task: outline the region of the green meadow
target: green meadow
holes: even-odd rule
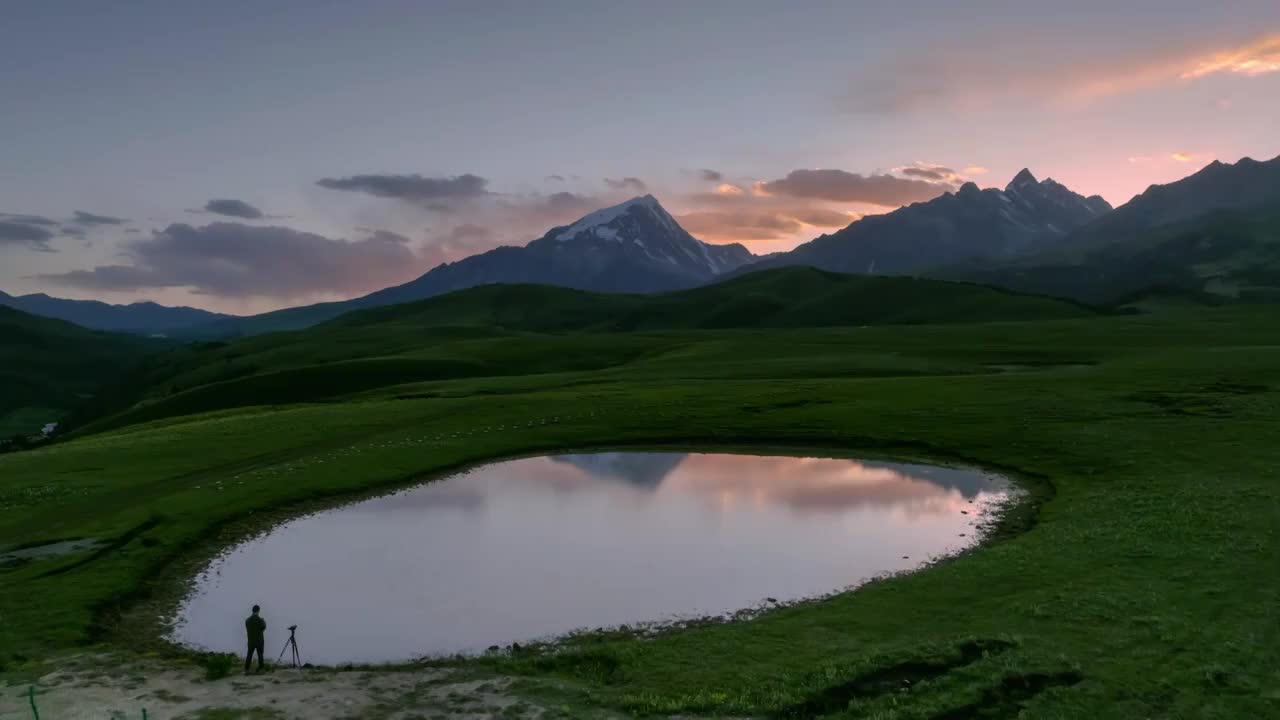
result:
[[[706,622],[643,636],[621,631],[572,637],[556,647],[437,663],[485,676],[517,677],[517,692],[584,714],[598,711],[678,717],[860,717],[890,719],[1037,718],[1273,718],[1280,710],[1280,316],[1267,306],[1194,307],[1143,315],[1109,315],[1066,303],[1006,294],[1018,307],[969,295],[944,304],[954,316],[831,317],[805,327],[724,317],[767,318],[761,307],[717,313],[705,296],[671,310],[643,304],[588,317],[594,299],[569,304],[583,314],[572,328],[558,320],[571,310],[498,318],[484,308],[513,307],[509,297],[441,310],[430,301],[345,318],[304,332],[179,348],[157,356],[103,400],[104,415],[61,441],[0,457],[0,549],[85,537],[99,543],[82,553],[0,566],[0,660],[13,675],[90,647],[127,653],[158,652],[194,669],[199,657],[165,644],[156,615],[173,608],[188,579],[212,553],[291,514],[414,482],[485,460],[554,450],[631,447],[765,448],[980,465],[1022,482],[1028,497],[993,529],[987,545],[924,570],[735,622]],[[601,320],[626,316],[627,328]]]

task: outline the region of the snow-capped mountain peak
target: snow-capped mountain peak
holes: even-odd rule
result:
[[[530,246],[554,252],[569,253],[581,259],[593,257],[599,262],[618,262],[625,258],[627,262],[665,268],[662,272],[673,272],[683,276],[708,278],[732,270],[755,258],[741,245],[713,245],[701,242],[683,229],[652,195],[644,195],[590,213],[570,225],[552,229],[542,239],[534,241]]]
[[[553,231],[552,238],[560,243],[590,230],[597,238],[618,241],[618,235],[611,226],[621,217],[633,212],[648,212],[665,225],[673,225],[674,221],[651,194],[632,198],[622,203],[591,212],[569,226]]]

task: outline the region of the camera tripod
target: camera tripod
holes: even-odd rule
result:
[[[290,634],[282,650],[278,659],[277,664],[281,662],[286,651],[292,650],[292,661],[293,667],[301,667],[300,655],[295,635],[298,625],[293,625],[288,628]]]

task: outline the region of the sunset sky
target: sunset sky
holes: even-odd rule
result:
[[[648,192],[654,194],[695,236],[713,242],[741,241],[757,253],[785,249],[871,213],[930,198],[965,181],[1001,187],[1022,167],[1118,205],[1152,184],[1176,180],[1213,161],[1280,155],[1280,4],[1276,0],[1100,2],[554,2],[74,2],[7,3],[0,33],[0,290],[124,302],[145,299],[239,313],[357,295],[411,279],[435,265],[503,244],[522,244],[595,208]]]

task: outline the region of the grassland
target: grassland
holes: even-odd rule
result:
[[[1275,717],[1280,711],[1280,443],[1280,319],[1271,307],[1233,307],[1139,316],[1066,318],[1033,322],[764,330],[672,330],[594,335],[498,334],[485,338],[432,335],[431,352],[470,359],[478,368],[518,365],[522,370],[408,381],[376,364],[351,369],[362,381],[260,405],[119,421],[115,429],[0,459],[0,546],[79,537],[104,541],[95,551],[0,570],[0,645],[12,672],[92,643],[135,651],[156,648],[154,615],[177,591],[193,560],[290,509],[382,488],[485,459],[554,449],[636,445],[790,446],[983,464],[1022,477],[1037,494],[1034,515],[1018,517],[992,545],[922,572],[744,622],[688,628],[648,640],[618,634],[583,637],[555,656],[521,654],[467,661],[474,672],[519,676],[519,692],[568,706],[657,715],[920,718],[1176,718]]]

